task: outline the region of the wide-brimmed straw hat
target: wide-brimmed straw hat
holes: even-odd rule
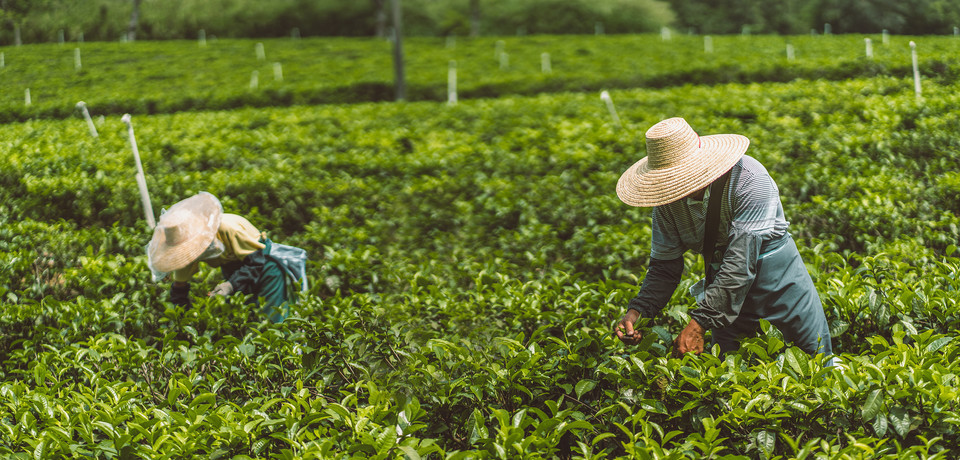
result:
[[[161,215],[147,249],[148,263],[151,269],[157,272],[169,272],[186,267],[195,260],[206,250],[216,237],[223,212],[221,202],[210,193],[202,192],[177,203]]]
[[[699,136],[683,118],[670,118],[654,125],[646,133],[647,156],[634,164],[621,175],[617,185],[617,194],[621,201],[631,206],[650,207],[666,204],[682,198],[708,185],[732,168],[745,153],[749,145],[749,139],[739,134],[722,134]]]

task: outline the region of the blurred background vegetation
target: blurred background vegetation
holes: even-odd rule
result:
[[[955,0],[402,0],[404,34],[419,36],[475,36],[479,35],[633,33],[656,32],[667,26],[680,33],[717,34],[745,33],[767,34],[846,33],[876,33],[884,29],[895,34],[951,34],[960,23],[960,3]],[[390,32],[390,0],[0,0],[0,45],[71,40],[166,39],[195,39],[202,33],[211,37],[343,36],[387,36]]]

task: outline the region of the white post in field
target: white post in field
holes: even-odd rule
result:
[[[788,43],[787,45],[786,43],[786,56],[789,61],[793,61],[795,58],[794,48],[792,44]]]
[[[914,79],[916,96],[918,99],[921,98],[921,85],[919,69],[918,64],[918,57],[916,49],[916,45],[914,41],[910,41],[909,45],[911,46],[912,63]]]
[[[75,68],[76,71],[80,71],[82,69],[81,52],[80,48],[75,48],[74,54]]]
[[[508,53],[504,52],[503,51],[500,55],[499,69],[503,70],[509,68],[509,57]]]
[[[261,61],[265,60],[265,55],[264,46],[262,42],[258,42],[255,46],[257,61]]]
[[[198,46],[201,47],[206,47],[207,43],[205,29],[200,29],[198,32]]]
[[[281,82],[283,81],[283,77],[282,64],[278,62],[274,62],[276,63],[273,63],[273,69],[274,77],[275,81]]]
[[[831,35],[832,33],[832,27],[829,23],[825,23],[824,26],[824,35]]]
[[[622,124],[615,108],[612,100],[608,92],[605,90],[601,92],[601,99],[604,101],[614,123],[618,128],[622,128]]]
[[[251,77],[249,86],[251,90],[257,90],[259,86],[259,71],[255,70],[251,72]]]
[[[454,60],[450,60],[448,66],[448,98],[447,103],[450,105],[456,105],[458,101],[457,100],[457,62]]]
[[[82,31],[78,33],[78,37],[77,39],[78,43],[83,43],[84,41],[84,35]]]
[[[547,74],[552,73],[551,60],[549,52],[542,52],[541,55],[541,69],[542,73]]]
[[[80,109],[85,120],[89,130],[92,137],[97,138],[99,137],[97,130],[90,115],[85,102],[79,101],[76,106]]]
[[[63,45],[65,41],[65,34],[63,29],[59,29],[58,32],[58,43],[59,45]]]
[[[671,32],[669,28],[665,26],[664,25],[661,29],[661,37],[662,41],[670,41],[671,39]]]
[[[955,27],[953,28],[954,32],[954,35],[955,37],[960,36],[960,27]]]
[[[708,53],[713,53],[713,48],[712,37],[708,35],[709,36],[704,36],[704,52],[710,54]]]
[[[865,51],[866,57],[872,59],[873,57],[872,41],[869,37],[864,39],[865,43]]]
[[[883,29],[882,32],[882,44],[884,45],[888,45],[889,43],[889,33],[887,29]]]
[[[155,220],[142,166],[130,114],[124,114],[121,120],[127,125],[128,131],[128,137],[134,157],[137,171],[136,178],[147,224],[151,230],[156,226]]]
[[[31,95],[30,90],[31,89],[27,88],[25,90],[25,99],[24,97],[25,102],[25,106],[30,106],[32,103]]]

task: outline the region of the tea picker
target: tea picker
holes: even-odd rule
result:
[[[225,296],[240,293],[252,296],[247,303],[259,306],[259,312],[275,323],[281,322],[289,315],[289,305],[297,301],[298,292],[306,292],[308,288],[305,273],[306,253],[303,249],[274,243],[245,218],[237,214],[224,213],[220,201],[211,193],[201,192],[175,204],[162,213],[147,248],[148,265],[156,282],[172,274],[170,298],[175,305],[190,306],[190,279],[198,272],[201,261],[212,267],[219,267],[225,280],[208,292],[208,296],[220,295]]]
[[[719,346],[721,353],[737,349],[741,338],[759,332],[761,319],[768,321],[782,332],[786,342],[792,342],[809,354],[832,355],[831,336],[820,299],[788,229],[776,184],[761,163],[745,154],[751,141],[743,135],[734,134],[698,135],[683,118],[672,118],[657,123],[646,132],[647,155],[628,168],[620,177],[616,190],[618,196],[626,205],[653,208],[650,262],[638,294],[627,304],[627,312],[615,327],[615,334],[627,345],[639,344],[642,336],[635,328],[640,318],[655,319],[670,300],[680,282],[684,267],[683,254],[689,250],[700,252],[704,257],[705,277],[689,290],[696,303],[689,311],[690,321],[675,340],[676,351],[703,353],[706,329],[712,331],[712,342]]]

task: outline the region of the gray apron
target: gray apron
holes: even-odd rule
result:
[[[719,344],[722,352],[737,350],[739,346],[739,339],[745,336],[754,335],[760,330],[760,318],[777,327],[788,344],[792,343],[811,355],[822,353],[826,355],[832,355],[831,337],[821,302],[792,237],[788,233],[783,238],[765,243],[757,264],[757,275],[737,319],[727,327],[712,330],[713,344]]]

